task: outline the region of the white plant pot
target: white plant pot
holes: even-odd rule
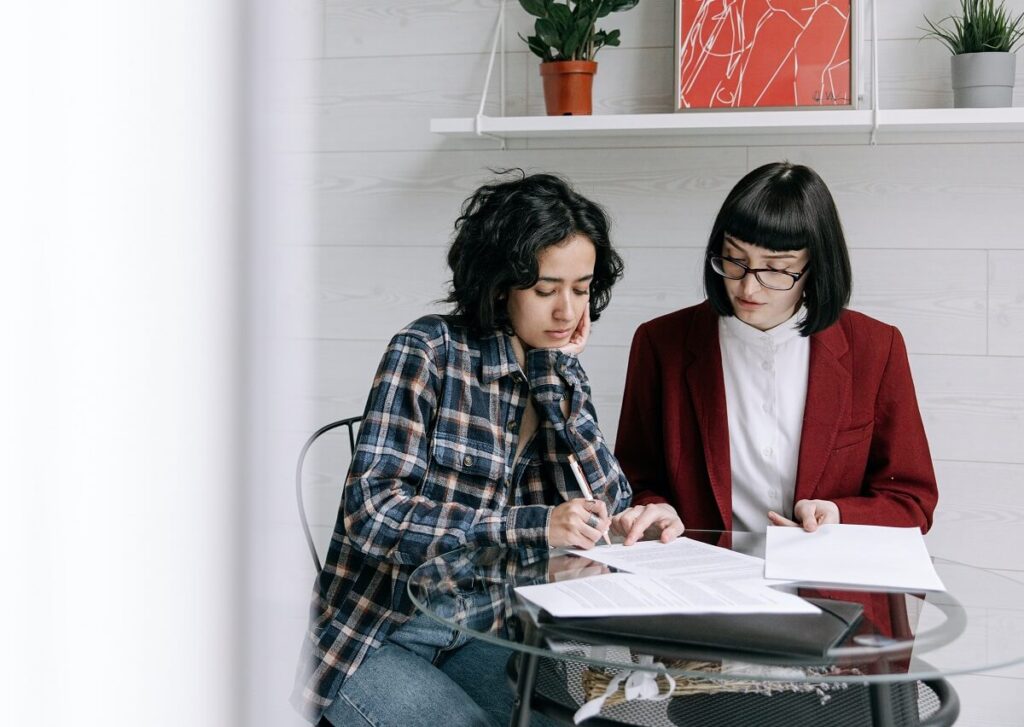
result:
[[[1013,106],[1013,91],[1015,76],[1015,54],[1006,52],[983,52],[957,55],[951,56],[951,69],[955,108],[984,108]]]

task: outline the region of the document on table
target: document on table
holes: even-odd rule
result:
[[[665,545],[659,541],[643,541],[630,546],[620,545],[602,546],[587,550],[570,550],[570,554],[587,558],[608,565],[625,572],[660,577],[685,577],[692,580],[722,580],[759,579],[763,577],[764,561],[759,558],[701,542],[682,536]]]
[[[683,577],[655,577],[647,575],[624,573],[612,573],[592,577],[539,585],[516,587],[516,593],[557,617],[620,616],[708,613],[817,613],[819,609],[801,598],[753,583],[737,581],[693,580]]]
[[[820,526],[814,533],[808,533],[801,528],[774,526],[767,529],[765,577],[780,578],[816,585],[837,586],[880,590],[946,591],[934,568],[919,529],[845,524],[833,524]]]
[[[817,613],[817,607],[796,596],[771,589],[763,578],[764,560],[687,538],[679,538],[667,544],[656,541],[645,541],[631,546],[615,545],[567,552],[611,566],[623,572],[540,585],[516,588],[516,592],[557,617],[710,613]]]

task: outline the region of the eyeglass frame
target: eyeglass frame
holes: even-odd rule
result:
[[[796,284],[807,272],[809,264],[798,272],[794,272],[769,268],[752,268],[740,261],[730,257],[722,255],[708,255],[707,260],[714,272],[725,279],[734,280],[743,280],[747,275],[752,273],[759,284],[763,287],[770,290],[785,291],[792,290]],[[770,272],[783,274],[791,278],[793,281],[789,288],[778,288],[765,284],[758,274],[761,272]],[[713,262],[716,258],[719,260],[726,260],[740,267],[745,271],[743,275],[737,278],[730,277],[715,268]]]

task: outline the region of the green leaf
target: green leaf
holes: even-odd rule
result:
[[[541,18],[536,21],[535,26],[535,30],[540,40],[547,46],[561,50],[563,44],[563,40],[554,23],[550,18]]]
[[[545,62],[553,60],[553,57],[551,56],[549,47],[544,44],[538,36],[530,36],[529,38],[525,38],[519,33],[519,37],[526,42],[531,51]]]
[[[637,6],[639,0],[610,0],[611,8],[611,12],[623,12],[632,9]]]
[[[564,35],[568,35],[574,24],[573,14],[569,7],[563,4],[553,3],[550,7],[549,12],[549,16],[559,30]]]
[[[534,54],[541,55],[543,49],[547,59],[560,60],[591,60],[598,49],[605,45],[616,46],[620,44],[620,32],[616,30],[610,32],[596,31],[595,25],[598,19],[611,13],[632,9],[638,5],[638,0],[547,0],[520,0],[521,6],[530,14],[538,18],[535,24],[536,43],[524,38]]]
[[[538,17],[546,17],[548,13],[548,7],[550,0],[519,0],[522,7],[529,14]]]
[[[623,12],[632,9],[638,4],[639,0],[598,0],[597,5],[598,5],[596,18],[603,18],[613,12]]]
[[[1003,1],[996,7],[994,0],[960,0],[960,15],[946,17],[936,22],[924,17],[927,28],[921,28],[924,32],[923,38],[932,38],[942,43],[954,54],[996,51],[1001,52],[1014,52],[1024,37],[1024,12],[1014,18],[1007,10]]]
[[[589,26],[585,23],[576,25],[572,32],[567,38],[563,47],[563,54],[567,59],[584,60],[581,46],[589,33]]]

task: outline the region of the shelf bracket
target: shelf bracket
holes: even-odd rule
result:
[[[500,94],[500,113],[503,118],[505,114],[505,84],[506,80],[504,27],[505,23],[505,10],[506,0],[500,0],[486,76],[478,109],[474,119],[474,132],[479,137],[487,137],[500,141],[502,150],[506,150],[506,141],[504,137],[489,133],[483,130],[486,117],[484,111],[493,73],[495,58],[498,52],[499,42],[501,47],[499,90]]]

